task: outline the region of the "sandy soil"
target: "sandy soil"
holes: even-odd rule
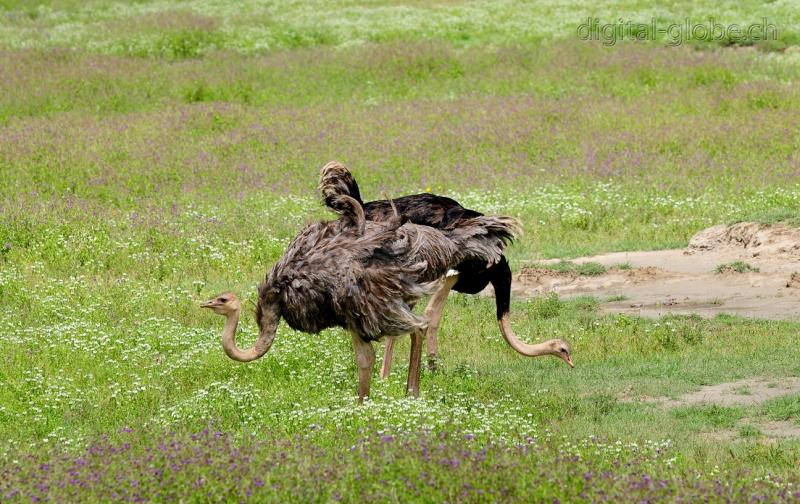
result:
[[[644,402],[657,402],[668,408],[710,404],[728,407],[733,406],[747,406],[756,405],[775,398],[800,392],[800,377],[788,377],[778,379],[764,378],[750,378],[714,385],[705,386],[696,391],[685,394],[677,399],[659,398],[640,398]]]
[[[740,428],[747,426],[756,428],[766,438],[760,438],[761,441],[768,442],[774,442],[779,439],[784,438],[796,438],[800,437],[800,425],[787,421],[762,421],[746,418],[739,421],[736,425]],[[740,430],[723,430],[719,431],[707,432],[702,435],[704,438],[716,441],[729,441],[741,438]]]
[[[800,377],[786,377],[777,379],[767,378],[750,378],[715,385],[705,386],[696,391],[685,394],[677,399],[645,397],[633,398],[627,395],[621,398],[621,402],[639,402],[656,403],[665,408],[674,408],[687,406],[716,405],[728,407],[733,406],[750,406],[759,404],[778,397],[800,393]],[[769,420],[762,418],[743,418],[736,424],[740,428],[746,426],[756,427],[767,439],[800,437],[800,424],[790,421]],[[740,437],[739,430],[723,430],[704,433],[705,438],[720,440],[731,440]]]
[[[514,297],[530,297],[552,292],[564,297],[591,295],[601,300],[623,299],[602,302],[602,309],[609,312],[638,314],[644,316],[658,316],[670,313],[691,314],[712,317],[719,313],[727,313],[750,317],[800,321],[800,230],[782,225],[766,225],[755,223],[741,223],[729,226],[716,226],[702,231],[693,237],[686,249],[637,252],[622,252],[575,259],[575,263],[596,262],[609,268],[606,274],[595,276],[582,276],[555,272],[539,267],[524,267],[512,286]],[[734,273],[713,273],[718,264],[743,261],[757,268],[758,272]],[[625,263],[630,269],[618,268]],[[540,264],[559,261],[544,261]]]

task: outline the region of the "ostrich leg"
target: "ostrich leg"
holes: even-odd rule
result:
[[[411,338],[411,346],[408,373],[407,390],[414,398],[419,397],[421,366],[421,362],[423,335],[423,330],[415,330],[410,334]]]
[[[446,276],[442,285],[434,294],[431,298],[425,310],[424,314],[428,322],[428,326],[426,330],[426,334],[428,357],[428,368],[432,371],[436,369],[436,362],[438,358],[438,332],[443,313],[443,309],[449,293],[458,280],[458,275]]]
[[[380,378],[383,380],[388,378],[391,370],[394,346],[396,341],[396,337],[387,337],[386,340],[385,347],[384,356],[381,368]],[[409,308],[413,309],[416,303],[411,303]],[[413,334],[412,336],[412,342],[413,340]]]
[[[385,348],[382,366],[380,375],[381,379],[387,379],[390,373],[392,362],[393,353],[393,349],[395,342],[395,337],[387,337],[386,339]]]
[[[365,341],[357,333],[351,333],[352,340],[355,353],[355,357],[359,376],[358,399],[358,403],[362,404],[365,397],[369,396],[371,377],[375,361],[375,354],[371,342]]]

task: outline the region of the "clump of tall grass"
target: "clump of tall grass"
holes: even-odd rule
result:
[[[714,273],[718,274],[731,273],[736,273],[759,272],[760,270],[759,268],[751,265],[750,264],[740,260],[731,262],[720,264],[715,267]]]

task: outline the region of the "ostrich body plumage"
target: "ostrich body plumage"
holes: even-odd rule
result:
[[[570,346],[566,341],[556,339],[533,345],[521,341],[512,330],[510,322],[510,306],[512,275],[510,267],[502,253],[496,261],[485,261],[480,258],[466,257],[452,267],[458,275],[446,279],[441,287],[431,299],[425,312],[429,325],[426,329],[429,368],[435,369],[438,353],[437,333],[447,295],[450,289],[463,293],[475,294],[481,291],[490,283],[494,287],[497,319],[502,336],[514,350],[526,356],[554,355],[564,360],[569,366],[573,366]],[[325,204],[334,211],[340,211],[341,198],[344,194],[363,205],[365,218],[371,221],[383,222],[398,218],[403,219],[415,224],[447,232],[471,225],[470,221],[483,217],[481,213],[464,207],[451,198],[427,193],[404,196],[391,200],[378,200],[364,203],[356,180],[347,168],[337,161],[331,161],[321,168],[319,189]],[[385,379],[390,372],[393,340],[388,340],[381,374]]]
[[[283,318],[294,329],[314,333],[328,327],[339,326],[354,332],[367,341],[403,334],[425,327],[425,319],[413,313],[411,307],[419,298],[431,292],[435,285],[431,284],[460,262],[471,259],[486,262],[498,262],[504,246],[517,230],[518,223],[512,218],[479,216],[464,222],[460,227],[440,230],[394,219],[381,222],[352,220],[352,211],[347,209],[339,220],[310,224],[299,233],[267,276],[260,298],[277,300]]]

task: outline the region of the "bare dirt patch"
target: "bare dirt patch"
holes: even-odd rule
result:
[[[742,428],[749,427],[755,428],[760,435],[767,437],[761,441],[772,442],[785,438],[800,438],[800,425],[787,421],[762,421],[745,418],[737,423],[738,430],[723,430],[703,433],[701,437],[714,441],[731,441],[741,437],[741,432]]]
[[[564,297],[587,295],[613,300],[601,304],[602,309],[609,312],[638,314],[644,316],[661,316],[669,313],[690,314],[712,317],[720,313],[727,313],[750,317],[800,321],[800,230],[781,224],[738,223],[730,226],[715,226],[697,233],[690,241],[686,249],[613,253],[575,259],[576,264],[591,262],[598,263],[608,268],[605,273],[589,276],[550,270],[540,265],[558,261],[545,261],[538,266],[523,269],[514,281],[513,290],[515,296],[530,297],[554,292]],[[757,271],[734,272],[722,274],[714,273],[717,266],[742,261]]]
[[[759,405],[769,400],[788,395],[800,393],[800,377],[772,378],[756,377],[702,387],[696,391],[685,394],[676,399],[661,397],[641,397],[634,399],[625,393],[621,398],[621,402],[637,402],[656,403],[665,408],[676,408],[690,406],[714,405],[726,407]],[[800,437],[800,425],[790,421],[767,420],[763,418],[743,418],[737,422],[737,430],[723,430],[703,433],[702,437],[712,440],[732,440],[740,437],[742,429],[747,427],[756,429],[760,436],[764,436],[768,439]]]
[[[604,273],[599,275],[583,275],[573,272],[561,271],[540,267],[533,267],[529,268],[523,268],[512,288],[518,293],[523,289],[526,295],[539,295],[551,292],[556,292],[562,295],[579,295],[594,291],[610,291],[619,289],[627,285],[635,285],[660,279],[668,278],[674,275],[669,272],[656,267],[647,267],[626,269],[610,268]]]
[[[749,406],[759,404],[774,398],[796,393],[800,393],[800,378],[793,377],[779,379],[761,378],[752,378],[702,387],[697,391],[686,394],[677,399],[655,398],[649,398],[645,401],[658,401],[666,407],[674,407],[689,406],[705,404],[723,406]]]
[[[787,437],[800,437],[800,425],[786,421],[770,421],[768,422],[756,423],[757,428],[764,434],[770,437],[784,438]]]

